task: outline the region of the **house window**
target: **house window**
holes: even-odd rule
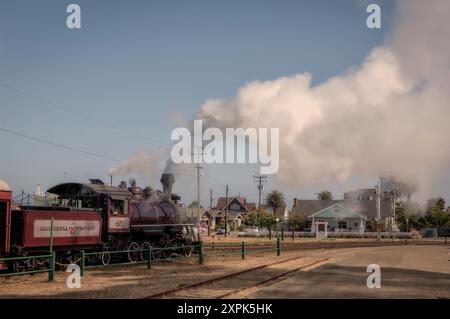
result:
[[[355,221],[354,226],[357,227],[358,225],[357,221],[356,223]]]
[[[338,221],[338,228],[341,229],[346,229],[347,227],[347,222],[345,221]]]
[[[241,211],[242,209],[241,205],[238,204],[238,203],[234,203],[230,205],[229,208],[230,210],[237,211]]]

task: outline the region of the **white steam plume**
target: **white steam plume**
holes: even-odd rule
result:
[[[450,30],[448,23],[450,16],[450,2],[445,0],[428,2],[419,0],[398,2],[397,25],[385,44],[372,50],[361,65],[340,76],[336,76],[317,86],[311,86],[311,75],[307,73],[283,77],[270,81],[257,81],[249,83],[239,89],[237,96],[231,100],[212,99],[205,102],[196,117],[206,120],[209,126],[224,127],[280,127],[280,169],[277,178],[287,186],[296,187],[330,182],[334,178],[344,181],[351,176],[395,176],[405,182],[416,186],[422,197],[426,196],[433,178],[448,168],[450,161],[450,147],[448,141],[450,134]]]
[[[109,170],[110,175],[115,176],[119,175],[136,174],[140,176],[147,177],[152,180],[157,177],[161,170],[159,166],[166,155],[166,153],[162,148],[158,151],[154,151],[146,150],[137,152],[129,156],[126,160],[122,161],[119,165]]]
[[[11,189],[7,183],[3,180],[0,179],[0,190],[6,191],[10,191]]]

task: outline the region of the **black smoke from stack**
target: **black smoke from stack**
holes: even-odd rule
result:
[[[163,173],[160,181],[163,186],[163,197],[168,200],[172,200],[172,187],[175,181],[174,175],[170,173]]]

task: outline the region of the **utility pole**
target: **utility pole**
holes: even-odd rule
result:
[[[381,239],[381,227],[380,229],[381,223],[381,186],[380,179],[378,179],[377,188],[376,187],[377,207],[377,223],[378,241],[382,240]]]
[[[195,165],[195,167],[197,170],[197,218],[200,218],[200,174],[201,176],[200,171],[204,167],[200,166],[201,160],[200,161],[202,155],[206,154],[202,152],[200,147],[200,152],[196,153],[198,154],[193,153],[192,155],[197,155],[198,157],[196,163],[197,161],[197,165]]]
[[[393,218],[392,227],[393,239],[395,239],[396,223],[396,184],[394,181],[393,185],[393,189],[392,200],[393,205],[392,209],[393,213]]]
[[[396,185],[394,182],[393,187],[393,213],[394,223],[396,220],[396,202],[397,194]]]
[[[225,237],[227,237],[228,229],[228,185],[226,185],[226,193],[225,210]]]
[[[200,216],[200,170],[204,168],[198,164],[195,166],[197,170],[197,218],[201,217]]]
[[[209,205],[210,211],[210,216],[208,224],[208,236],[210,236],[211,229],[211,225],[212,217],[211,219],[212,213],[212,201],[213,203],[212,191],[213,191],[211,187],[210,192],[210,207]]]
[[[261,196],[263,189],[264,191],[263,183],[265,183],[267,178],[267,175],[256,175],[252,176],[257,180],[254,181],[258,183],[257,190],[258,188],[258,204],[257,217],[255,221],[258,219],[260,211],[261,201]]]

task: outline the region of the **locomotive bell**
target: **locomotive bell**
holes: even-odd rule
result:
[[[172,196],[172,187],[175,181],[173,174],[165,173],[163,173],[160,181],[163,186],[163,196],[171,200]]]
[[[138,200],[143,198],[142,189],[139,187],[135,186],[133,187],[129,187],[128,190],[132,195],[134,199],[138,199]]]
[[[147,187],[143,190],[144,198],[147,199],[148,199],[152,197],[154,193],[153,189],[151,187]]]

